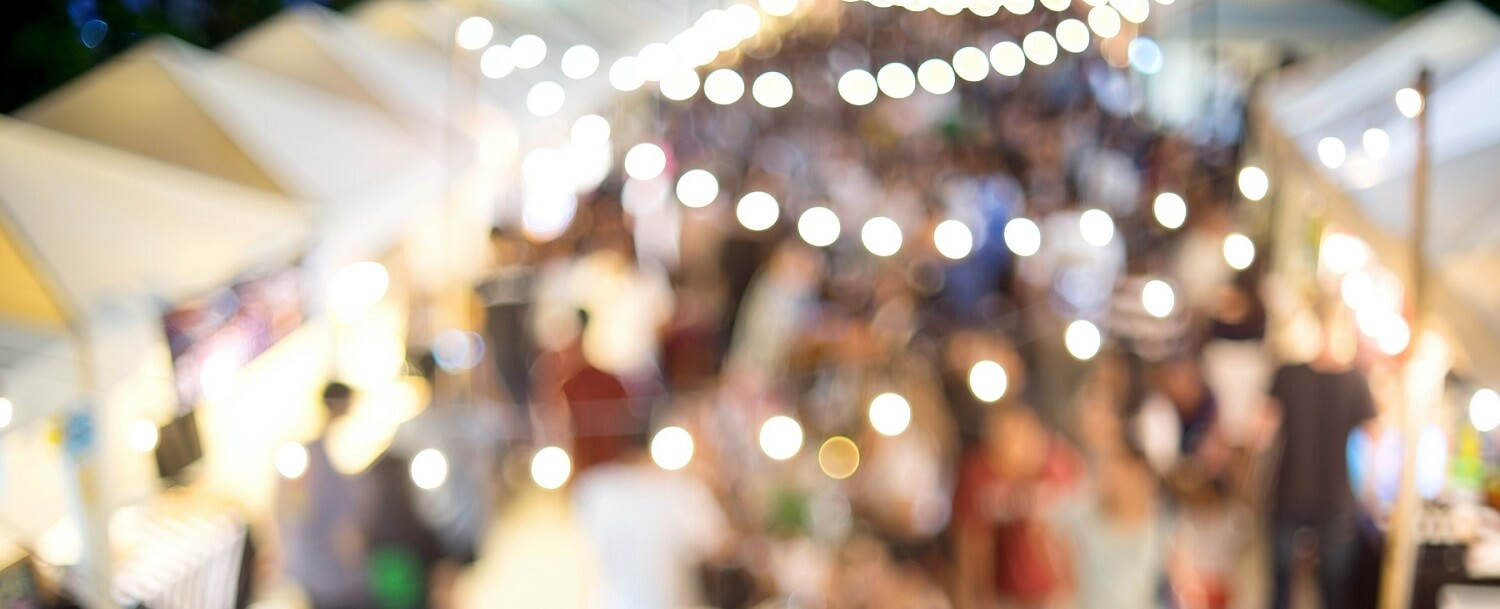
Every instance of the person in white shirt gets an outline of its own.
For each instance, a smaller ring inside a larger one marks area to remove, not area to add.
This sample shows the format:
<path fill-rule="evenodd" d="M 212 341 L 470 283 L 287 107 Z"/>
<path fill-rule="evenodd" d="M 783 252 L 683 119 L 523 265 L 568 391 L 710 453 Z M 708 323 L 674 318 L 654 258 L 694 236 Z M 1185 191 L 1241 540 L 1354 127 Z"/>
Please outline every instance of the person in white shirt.
<path fill-rule="evenodd" d="M 699 567 L 728 547 L 729 529 L 724 513 L 707 485 L 683 471 L 665 471 L 652 463 L 645 449 L 646 435 L 638 435 L 638 446 L 614 461 L 591 468 L 579 476 L 571 488 L 574 513 L 597 558 L 601 584 L 596 595 L 598 609 L 685 609 L 701 606 Z"/>

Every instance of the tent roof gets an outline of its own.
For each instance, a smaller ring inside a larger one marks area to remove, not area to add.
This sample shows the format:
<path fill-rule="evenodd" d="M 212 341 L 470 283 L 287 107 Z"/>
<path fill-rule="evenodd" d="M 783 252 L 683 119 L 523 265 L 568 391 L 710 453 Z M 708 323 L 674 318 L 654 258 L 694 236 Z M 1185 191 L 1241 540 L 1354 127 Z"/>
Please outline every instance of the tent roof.
<path fill-rule="evenodd" d="M 1345 0 L 1202 0 L 1197 2 L 1180 1 L 1170 5 L 1152 7 L 1152 11 L 1160 11 L 1161 18 L 1153 17 L 1154 28 L 1162 38 L 1190 36 L 1212 36 L 1220 39 L 1289 42 L 1302 42 L 1311 39 L 1345 39 L 1361 37 L 1376 33 L 1388 27 L 1388 20 L 1371 9 Z"/>
<path fill-rule="evenodd" d="M 421 137 L 442 137 L 434 126 L 452 122 L 446 107 L 448 66 L 441 55 L 430 47 L 378 33 L 369 27 L 311 4 L 285 11 L 218 49 L 224 54 L 259 68 L 385 111 Z"/>
<path fill-rule="evenodd" d="M 66 133 L 207 173 L 224 179 L 308 202 L 325 202 L 345 198 L 406 167 L 423 152 L 408 135 L 377 110 L 164 37 L 143 43 L 18 112 L 21 118 Z"/>
<path fill-rule="evenodd" d="M 0 297 L 0 317 L 22 322 L 55 323 L 76 312 L 93 310 L 116 296 L 146 293 L 178 300 L 221 284 L 253 266 L 286 258 L 300 246 L 307 233 L 304 214 L 286 201 L 266 193 L 142 157 L 84 141 L 9 118 L 0 118 L 0 225 L 6 247 L 17 253 L 22 266 L 0 265 L 0 280 L 8 296 Z M 37 308 L 38 303 L 53 305 L 55 315 Z"/>

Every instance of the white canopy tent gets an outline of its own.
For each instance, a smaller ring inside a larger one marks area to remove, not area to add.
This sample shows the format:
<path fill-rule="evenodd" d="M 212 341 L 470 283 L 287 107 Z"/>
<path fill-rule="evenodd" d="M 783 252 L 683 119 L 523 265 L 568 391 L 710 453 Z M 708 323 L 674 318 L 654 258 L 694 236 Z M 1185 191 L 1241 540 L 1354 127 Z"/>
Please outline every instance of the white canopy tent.
<path fill-rule="evenodd" d="M 1276 153 L 1265 157 L 1301 160 L 1273 170 L 1273 179 L 1292 202 L 1311 205 L 1287 205 L 1280 229 L 1294 232 L 1306 213 L 1326 212 L 1326 220 L 1359 233 L 1388 265 L 1404 272 L 1410 259 L 1411 207 L 1417 146 L 1415 122 L 1400 115 L 1392 99 L 1396 90 L 1414 85 L 1423 66 L 1434 72 L 1433 91 L 1427 100 L 1430 124 L 1428 147 L 1431 166 L 1426 257 L 1430 270 L 1432 305 L 1428 315 L 1460 351 L 1460 365 L 1469 373 L 1493 383 L 1500 379 L 1500 290 L 1484 278 L 1500 276 L 1500 208 L 1493 206 L 1493 193 L 1500 191 L 1500 115 L 1495 114 L 1495 83 L 1500 82 L 1500 18 L 1471 2 L 1455 1 L 1424 14 L 1352 57 L 1335 57 L 1290 71 L 1267 89 L 1262 110 L 1265 121 L 1261 143 Z M 1334 170 L 1319 162 L 1318 144 L 1327 137 L 1338 138 L 1347 150 L 1346 159 Z M 1375 127 L 1388 135 L 1388 151 L 1365 147 L 1363 133 Z"/>
<path fill-rule="evenodd" d="M 305 206 L 314 221 L 319 246 L 312 264 L 315 283 L 334 265 L 363 258 L 391 246 L 415 210 L 441 200 L 446 184 L 438 157 L 378 109 L 164 38 L 146 42 L 21 110 L 19 117 L 46 127 L 283 196 Z"/>
<path fill-rule="evenodd" d="M 14 405 L 14 419 L 0 434 L 0 460 L 7 464 L 8 478 L 0 488 L 0 496 L 26 495 L 27 501 L 0 500 L 5 521 L 22 529 L 11 533 L 34 539 L 65 513 L 69 495 L 58 448 L 48 446 L 51 425 L 44 423 L 85 399 L 95 403 L 101 506 L 114 505 L 155 485 L 149 457 L 132 453 L 125 444 L 130 424 L 141 418 L 158 419 L 174 396 L 161 326 L 161 302 L 195 297 L 248 271 L 288 262 L 305 246 L 310 227 L 304 212 L 282 197 L 7 118 L 0 118 L 0 238 L 7 251 L 0 272 L 6 295 L 0 302 L 0 386 Z"/>

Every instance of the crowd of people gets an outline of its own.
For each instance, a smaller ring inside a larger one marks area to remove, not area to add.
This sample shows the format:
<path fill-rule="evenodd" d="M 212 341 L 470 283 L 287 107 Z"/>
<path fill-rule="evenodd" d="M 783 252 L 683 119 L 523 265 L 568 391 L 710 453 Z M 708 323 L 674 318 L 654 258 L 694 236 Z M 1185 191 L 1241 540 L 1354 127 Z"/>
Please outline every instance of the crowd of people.
<path fill-rule="evenodd" d="M 1252 597 L 1285 608 L 1297 581 L 1318 580 L 1324 608 L 1364 606 L 1371 579 L 1354 579 L 1378 549 L 1345 465 L 1344 438 L 1376 416 L 1366 379 L 1350 366 L 1358 340 L 1331 305 L 1323 317 L 1317 358 L 1276 368 L 1266 339 L 1276 312 L 1260 263 L 1235 271 L 1220 252 L 1236 215 L 1234 113 L 1216 113 L 1221 122 L 1165 129 L 1138 118 L 1142 92 L 1129 70 L 1092 48 L 1016 77 L 991 76 L 942 95 L 924 93 L 857 106 L 840 101 L 834 82 L 844 70 L 951 55 L 956 40 L 984 48 L 1060 18 L 1046 10 L 998 21 L 884 9 L 853 3 L 752 42 L 735 64 L 746 75 L 775 70 L 791 76 L 797 99 L 785 108 L 663 101 L 653 125 L 672 162 L 655 186 L 621 175 L 587 196 L 565 234 L 540 243 L 508 225 L 494 230 L 494 268 L 474 292 L 488 349 L 472 383 L 494 389 L 488 400 L 462 389 L 430 356 L 413 355 L 413 369 L 433 382 L 433 402 L 357 483 L 333 471 L 315 442 L 308 474 L 283 493 L 286 572 L 302 583 L 316 607 L 444 607 L 446 583 L 474 554 L 489 515 L 521 485 L 505 466 L 546 445 L 566 448 L 573 471 L 565 491 L 600 566 L 596 607 L 1050 608 L 1233 607 Z M 696 167 L 714 172 L 722 194 L 712 206 L 677 211 L 680 241 L 662 244 L 654 215 L 677 173 Z M 652 463 L 649 439 L 664 426 L 682 427 L 696 440 L 690 464 L 674 472 Z M 756 433 L 774 415 L 797 420 L 807 445 L 784 461 L 764 455 Z M 414 490 L 404 474 L 418 450 L 441 444 L 452 472 L 438 492 Z M 765 231 L 737 224 L 733 201 L 753 190 L 775 195 L 782 220 Z M 797 232 L 797 216 L 816 205 L 836 212 L 844 231 L 830 246 L 811 245 Z M 880 257 L 862 246 L 857 229 L 876 215 L 892 218 L 904 233 L 898 253 Z M 890 392 L 909 405 L 910 423 L 889 435 L 869 422 L 868 404 Z M 972 249 L 955 260 L 941 252 L 932 227 L 954 218 L 972 229 Z M 1154 219 L 1152 201 L 1160 192 L 1178 192 L 1187 203 L 1186 225 L 1167 229 Z M 1073 320 L 1089 320 L 1104 332 L 1101 348 L 1073 348 L 1064 336 Z M 1006 226 L 1016 217 L 1034 220 L 1040 241 L 1033 252 L 1008 243 Z M 1146 310 L 1140 291 L 1153 278 L 1172 286 L 1167 315 Z M 1087 210 L 1103 210 L 1112 221 L 1103 243 L 1079 232 Z M 838 436 L 858 447 L 850 468 L 819 446 Z M 347 407 L 349 389 L 334 383 L 324 396 L 333 417 Z"/>

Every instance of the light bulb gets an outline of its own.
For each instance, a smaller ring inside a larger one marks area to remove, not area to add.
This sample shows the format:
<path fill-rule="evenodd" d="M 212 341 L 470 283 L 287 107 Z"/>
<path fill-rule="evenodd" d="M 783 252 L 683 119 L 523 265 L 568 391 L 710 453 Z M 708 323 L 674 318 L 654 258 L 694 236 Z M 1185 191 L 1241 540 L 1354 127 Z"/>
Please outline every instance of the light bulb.
<path fill-rule="evenodd" d="M 883 217 L 875 217 L 866 222 L 861 231 L 861 241 L 868 251 L 877 256 L 886 257 L 894 255 L 901 249 L 903 238 L 901 230 L 898 224 L 889 218 Z"/>
<path fill-rule="evenodd" d="M 661 429 L 654 436 L 650 445 L 650 453 L 653 460 L 662 469 L 671 471 L 680 470 L 690 462 L 695 452 L 695 445 L 692 435 L 683 428 L 673 426 Z"/>
<path fill-rule="evenodd" d="M 874 398 L 869 405 L 868 416 L 872 426 L 879 433 L 886 436 L 895 436 L 901 434 L 909 427 L 912 417 L 912 410 L 907 400 L 901 395 L 894 393 L 882 393 Z"/>
<path fill-rule="evenodd" d="M 821 206 L 809 208 L 801 215 L 797 226 L 799 234 L 806 243 L 817 247 L 826 247 L 834 243 L 839 237 L 841 230 L 840 220 L 833 210 Z"/>
<path fill-rule="evenodd" d="M 840 96 L 845 102 L 855 106 L 863 106 L 871 103 L 877 98 L 878 90 L 875 77 L 865 70 L 861 69 L 855 69 L 845 73 L 838 79 L 837 89 Z"/>
<path fill-rule="evenodd" d="M 933 239 L 937 250 L 944 256 L 950 259 L 959 260 L 969 255 L 973 248 L 974 241 L 972 232 L 963 222 L 956 220 L 947 220 L 938 224 L 934 231 Z"/>
<path fill-rule="evenodd" d="M 702 169 L 694 169 L 686 172 L 680 177 L 676 186 L 676 194 L 678 198 L 685 206 L 693 208 L 700 208 L 708 206 L 718 197 L 719 185 L 716 177 L 709 171 Z"/>
<path fill-rule="evenodd" d="M 1100 332 L 1097 326 L 1086 320 L 1077 320 L 1068 325 L 1065 334 L 1065 345 L 1070 354 L 1075 358 L 1082 361 L 1090 360 L 1097 355 L 1101 347 L 1102 339 Z"/>
<path fill-rule="evenodd" d="M 779 204 L 773 196 L 765 192 L 755 191 L 743 196 L 736 207 L 736 217 L 742 226 L 753 231 L 764 231 L 774 226 L 780 215 Z"/>
<path fill-rule="evenodd" d="M 1039 227 L 1032 220 L 1025 218 L 1016 218 L 1009 221 L 1004 228 L 1004 238 L 1007 246 L 1016 256 L 1028 257 L 1037 253 L 1040 249 L 1042 236 Z"/>
<path fill-rule="evenodd" d="M 1003 367 L 999 363 L 988 360 L 982 360 L 972 365 L 968 378 L 969 386 L 974 396 L 984 402 L 993 403 L 1003 398 L 1008 388 L 1008 375 Z"/>
<path fill-rule="evenodd" d="M 877 77 L 880 91 L 891 98 L 902 99 L 914 94 L 917 84 L 916 76 L 911 68 L 901 63 L 890 63 L 880 69 Z"/>

